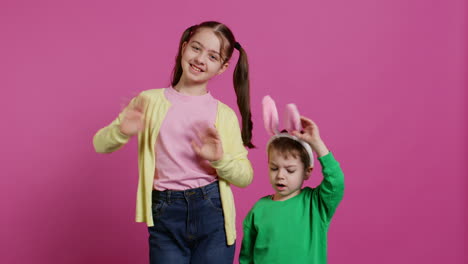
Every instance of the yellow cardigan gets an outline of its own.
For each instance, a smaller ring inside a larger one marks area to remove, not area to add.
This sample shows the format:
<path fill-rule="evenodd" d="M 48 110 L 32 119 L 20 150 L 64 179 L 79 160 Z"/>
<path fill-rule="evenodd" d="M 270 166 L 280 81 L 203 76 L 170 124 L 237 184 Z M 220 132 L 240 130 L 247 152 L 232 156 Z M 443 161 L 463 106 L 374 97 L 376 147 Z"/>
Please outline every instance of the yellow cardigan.
<path fill-rule="evenodd" d="M 235 219 L 235 208 L 233 195 L 230 187 L 231 183 L 239 187 L 245 187 L 250 184 L 253 178 L 253 172 L 251 164 L 247 157 L 247 151 L 243 145 L 237 117 L 234 111 L 224 104 L 218 101 L 218 108 L 215 126 L 220 134 L 224 153 L 223 158 L 210 164 L 216 169 L 219 180 L 219 187 L 225 222 L 225 229 L 228 245 L 234 244 L 236 238 Z M 143 92 L 132 100 L 129 105 L 135 104 L 143 98 L 145 102 L 144 114 L 145 118 L 145 128 L 138 136 L 138 152 L 139 178 L 136 208 L 136 222 L 146 222 L 148 226 L 153 226 L 152 207 L 152 196 L 153 184 L 156 166 L 155 147 L 160 127 L 171 104 L 164 96 L 164 89 L 151 89 Z M 95 135 L 93 141 L 96 152 L 103 153 L 109 153 L 117 150 L 128 142 L 130 138 L 120 132 L 119 125 L 123 117 L 123 112 L 109 125 L 99 130 Z"/>

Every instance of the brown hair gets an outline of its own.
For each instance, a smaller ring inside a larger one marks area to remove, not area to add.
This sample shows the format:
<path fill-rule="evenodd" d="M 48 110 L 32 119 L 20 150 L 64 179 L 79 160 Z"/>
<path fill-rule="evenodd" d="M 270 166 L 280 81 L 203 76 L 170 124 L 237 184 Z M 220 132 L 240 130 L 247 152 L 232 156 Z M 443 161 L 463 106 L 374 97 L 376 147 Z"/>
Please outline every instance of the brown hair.
<path fill-rule="evenodd" d="M 174 86 L 179 82 L 183 71 L 181 65 L 182 52 L 183 44 L 191 39 L 198 29 L 203 28 L 211 28 L 221 41 L 221 50 L 222 64 L 227 63 L 232 56 L 235 47 L 239 52 L 239 58 L 235 67 L 233 79 L 235 92 L 237 97 L 237 103 L 242 119 L 242 128 L 241 132 L 243 144 L 249 148 L 255 148 L 251 141 L 252 137 L 252 130 L 253 124 L 251 119 L 250 100 L 249 69 L 247 54 L 243 48 L 237 43 L 231 30 L 225 25 L 221 23 L 213 21 L 209 21 L 189 27 L 184 31 L 180 40 L 178 52 L 176 58 L 175 65 L 172 74 L 171 84 Z M 226 39 L 228 43 L 224 43 Z"/>
<path fill-rule="evenodd" d="M 275 150 L 284 155 L 290 154 L 295 158 L 299 155 L 300 159 L 304 166 L 304 170 L 307 170 L 311 166 L 310 162 L 310 158 L 308 153 L 304 147 L 297 141 L 290 138 L 284 137 L 278 137 L 270 142 L 268 146 L 267 152 L 269 157 L 271 150 Z"/>

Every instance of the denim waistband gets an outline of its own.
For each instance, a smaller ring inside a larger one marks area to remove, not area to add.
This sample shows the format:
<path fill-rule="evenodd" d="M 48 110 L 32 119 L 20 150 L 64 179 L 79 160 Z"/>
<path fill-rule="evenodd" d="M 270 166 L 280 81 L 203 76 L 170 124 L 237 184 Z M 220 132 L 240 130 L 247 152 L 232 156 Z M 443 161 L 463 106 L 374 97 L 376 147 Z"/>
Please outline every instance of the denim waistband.
<path fill-rule="evenodd" d="M 210 194 L 219 193 L 219 185 L 218 181 L 214 181 L 214 182 L 204 186 L 196 188 L 179 191 L 173 190 L 167 190 L 163 191 L 153 190 L 152 193 L 152 200 L 166 200 L 168 201 L 177 199 L 196 198 L 206 198 Z"/>

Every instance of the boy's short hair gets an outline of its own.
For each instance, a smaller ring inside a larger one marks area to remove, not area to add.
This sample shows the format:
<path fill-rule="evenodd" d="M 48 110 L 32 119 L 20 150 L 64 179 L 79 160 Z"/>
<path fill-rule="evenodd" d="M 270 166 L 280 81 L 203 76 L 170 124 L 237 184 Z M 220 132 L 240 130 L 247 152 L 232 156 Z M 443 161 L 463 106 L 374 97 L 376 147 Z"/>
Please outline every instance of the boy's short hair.
<path fill-rule="evenodd" d="M 295 159 L 298 155 L 300 159 L 304 166 L 304 171 L 311 166 L 310 158 L 308 153 L 301 143 L 296 140 L 286 137 L 279 137 L 272 140 L 269 144 L 267 150 L 268 158 L 272 149 L 277 151 L 282 154 L 291 154 Z"/>

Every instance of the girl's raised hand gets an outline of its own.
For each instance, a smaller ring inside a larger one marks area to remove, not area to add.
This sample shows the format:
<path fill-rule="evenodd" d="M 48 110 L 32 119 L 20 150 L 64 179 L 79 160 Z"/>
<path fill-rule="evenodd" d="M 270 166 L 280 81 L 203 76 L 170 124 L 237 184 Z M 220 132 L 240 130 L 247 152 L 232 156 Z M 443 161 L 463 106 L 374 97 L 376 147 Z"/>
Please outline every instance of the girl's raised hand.
<path fill-rule="evenodd" d="M 135 103 L 126 107 L 123 114 L 123 118 L 120 124 L 120 131 L 124 134 L 131 137 L 137 134 L 143 130 L 145 126 L 144 125 L 144 110 L 147 104 L 145 97 L 137 97 Z"/>
<path fill-rule="evenodd" d="M 216 129 L 217 128 L 211 127 L 207 127 L 198 131 L 198 135 L 201 145 L 199 145 L 194 139 L 192 142 L 192 147 L 195 152 L 202 158 L 207 160 L 211 162 L 216 161 L 222 158 L 223 154 L 222 144 L 220 138 L 219 134 Z"/>
<path fill-rule="evenodd" d="M 303 132 L 302 133 L 298 131 L 293 131 L 292 134 L 302 140 L 307 142 L 317 154 L 319 158 L 320 157 L 326 155 L 329 151 L 322 140 L 320 136 L 319 128 L 318 127 L 315 122 L 303 116 L 301 116 L 301 124 L 303 128 Z"/>

